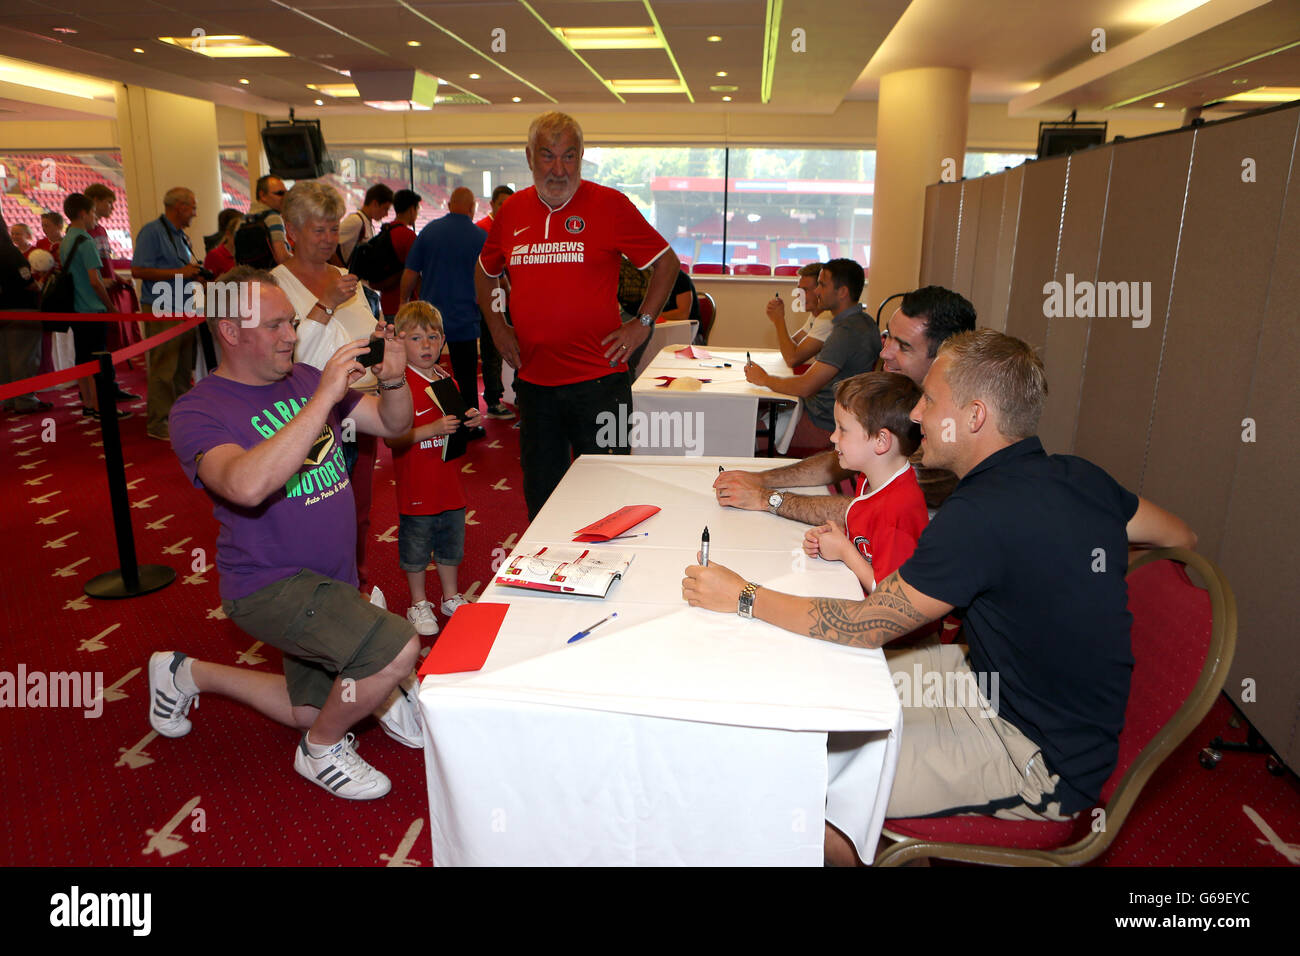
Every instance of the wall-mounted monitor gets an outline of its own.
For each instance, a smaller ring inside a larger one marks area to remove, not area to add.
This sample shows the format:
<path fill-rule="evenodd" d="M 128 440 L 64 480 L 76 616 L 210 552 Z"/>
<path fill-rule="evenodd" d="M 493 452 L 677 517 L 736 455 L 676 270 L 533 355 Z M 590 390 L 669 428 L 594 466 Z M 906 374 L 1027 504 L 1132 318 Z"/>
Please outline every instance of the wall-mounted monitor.
<path fill-rule="evenodd" d="M 270 121 L 261 133 L 263 146 L 268 160 L 270 174 L 284 179 L 310 179 L 334 172 L 334 164 L 328 155 L 318 121 Z"/>
<path fill-rule="evenodd" d="M 1042 159 L 1052 156 L 1065 154 L 1095 146 L 1104 144 L 1106 140 L 1107 123 L 1103 122 L 1054 123 L 1040 122 L 1039 132 L 1037 158 Z"/>

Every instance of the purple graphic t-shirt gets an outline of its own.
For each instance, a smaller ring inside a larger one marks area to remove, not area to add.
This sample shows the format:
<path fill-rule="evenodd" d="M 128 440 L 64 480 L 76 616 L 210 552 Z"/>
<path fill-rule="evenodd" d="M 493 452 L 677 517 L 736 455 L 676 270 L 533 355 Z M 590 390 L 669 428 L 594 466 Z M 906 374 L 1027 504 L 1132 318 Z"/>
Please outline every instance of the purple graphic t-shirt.
<path fill-rule="evenodd" d="M 331 411 L 325 425 L 299 470 L 258 506 L 249 508 L 234 505 L 208 490 L 220 528 L 217 540 L 217 562 L 222 600 L 238 600 L 304 569 L 357 586 L 355 558 L 356 522 L 354 502 L 341 445 L 342 421 L 360 401 L 360 394 L 351 390 Z M 271 385 L 253 386 L 210 375 L 174 403 L 169 422 L 171 442 L 186 474 L 196 487 L 204 487 L 197 475 L 200 456 L 221 445 L 234 444 L 247 450 L 272 437 L 304 407 L 320 381 L 319 370 L 297 363 L 286 378 Z"/>

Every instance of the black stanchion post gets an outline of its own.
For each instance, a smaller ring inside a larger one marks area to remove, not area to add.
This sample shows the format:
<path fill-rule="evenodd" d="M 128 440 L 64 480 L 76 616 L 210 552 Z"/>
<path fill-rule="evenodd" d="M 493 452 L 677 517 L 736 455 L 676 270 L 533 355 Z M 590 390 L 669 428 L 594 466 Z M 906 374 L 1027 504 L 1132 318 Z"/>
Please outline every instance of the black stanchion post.
<path fill-rule="evenodd" d="M 92 577 L 83 588 L 88 596 L 104 599 L 113 599 L 139 596 L 165 587 L 175 579 L 176 573 L 173 568 L 157 565 L 138 565 L 136 556 L 116 403 L 116 383 L 110 352 L 97 352 L 100 369 L 95 376 L 107 477 L 120 568 Z"/>

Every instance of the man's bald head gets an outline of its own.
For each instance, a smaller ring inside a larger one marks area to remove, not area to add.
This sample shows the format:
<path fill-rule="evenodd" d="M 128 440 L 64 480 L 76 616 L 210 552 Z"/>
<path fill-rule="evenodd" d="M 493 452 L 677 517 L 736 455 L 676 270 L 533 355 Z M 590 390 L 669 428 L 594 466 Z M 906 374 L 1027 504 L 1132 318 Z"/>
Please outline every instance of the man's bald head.
<path fill-rule="evenodd" d="M 473 192 L 465 187 L 458 187 L 452 192 L 448 202 L 448 208 L 451 213 L 467 215 L 473 215 L 476 200 Z"/>

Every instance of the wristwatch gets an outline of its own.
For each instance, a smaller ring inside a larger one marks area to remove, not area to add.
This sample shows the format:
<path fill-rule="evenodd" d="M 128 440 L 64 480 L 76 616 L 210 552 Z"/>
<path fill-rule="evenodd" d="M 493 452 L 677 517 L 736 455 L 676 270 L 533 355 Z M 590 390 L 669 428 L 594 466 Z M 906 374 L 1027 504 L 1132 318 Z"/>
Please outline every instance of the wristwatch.
<path fill-rule="evenodd" d="M 771 514 L 779 514 L 779 509 L 784 499 L 784 493 L 777 491 L 768 496 L 768 509 Z"/>
<path fill-rule="evenodd" d="M 753 605 L 756 591 L 759 586 L 753 582 L 749 582 L 744 588 L 739 596 L 737 613 L 741 617 L 748 620 L 753 620 Z"/>
<path fill-rule="evenodd" d="M 324 311 L 327 316 L 332 318 L 334 314 L 334 310 L 330 308 L 318 300 L 314 305 Z"/>
<path fill-rule="evenodd" d="M 643 313 L 639 315 L 638 319 L 642 326 L 649 327 L 655 324 L 655 317 L 648 313 Z"/>

